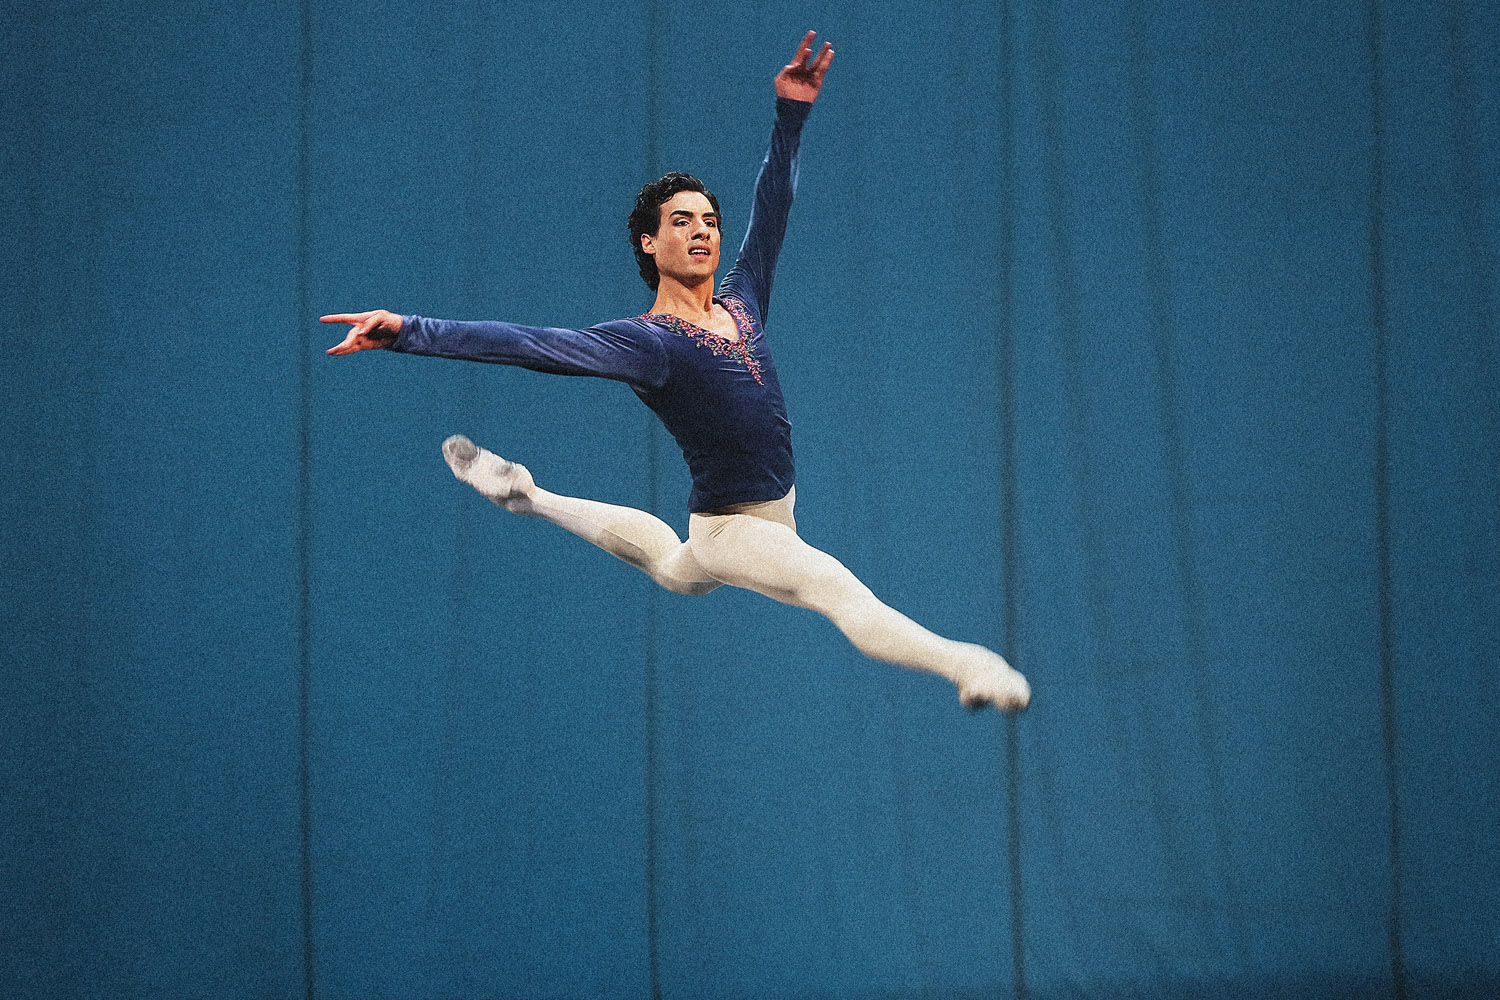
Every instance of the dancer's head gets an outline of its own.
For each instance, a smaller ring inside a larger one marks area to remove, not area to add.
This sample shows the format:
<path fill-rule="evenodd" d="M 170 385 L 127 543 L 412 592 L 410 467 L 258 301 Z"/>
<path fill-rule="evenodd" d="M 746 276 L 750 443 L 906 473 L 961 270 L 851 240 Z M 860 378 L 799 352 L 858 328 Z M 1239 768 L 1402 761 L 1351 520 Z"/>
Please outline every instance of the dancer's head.
<path fill-rule="evenodd" d="M 711 280 L 719 262 L 721 217 L 717 200 L 699 179 L 685 173 L 673 172 L 642 187 L 628 221 L 631 242 L 642 278 L 652 290 L 658 289 L 662 272 L 690 284 L 705 278 Z"/>

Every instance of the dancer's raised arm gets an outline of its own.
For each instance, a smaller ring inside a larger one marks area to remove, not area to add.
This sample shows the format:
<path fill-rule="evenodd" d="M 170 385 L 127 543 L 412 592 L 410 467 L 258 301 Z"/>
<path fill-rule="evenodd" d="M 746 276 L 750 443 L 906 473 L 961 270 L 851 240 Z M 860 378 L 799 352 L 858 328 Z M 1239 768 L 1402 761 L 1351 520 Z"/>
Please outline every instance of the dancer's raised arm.
<path fill-rule="evenodd" d="M 777 117 L 766 158 L 757 178 L 748 227 L 734 265 L 723 282 L 723 292 L 753 307 L 763 324 L 768 316 L 770 295 L 798 175 L 797 155 L 800 143 L 800 131 L 818 95 L 834 53 L 831 44 L 825 43 L 816 58 L 809 60 L 815 32 L 806 33 L 792 59 L 774 78 Z"/>

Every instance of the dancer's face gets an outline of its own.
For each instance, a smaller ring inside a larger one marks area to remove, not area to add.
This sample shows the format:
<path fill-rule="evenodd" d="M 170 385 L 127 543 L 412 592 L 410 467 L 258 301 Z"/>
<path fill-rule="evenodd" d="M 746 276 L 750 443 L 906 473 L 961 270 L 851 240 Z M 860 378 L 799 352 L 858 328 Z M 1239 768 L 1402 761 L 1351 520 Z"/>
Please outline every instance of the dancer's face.
<path fill-rule="evenodd" d="M 691 286 L 713 278 L 719 264 L 720 242 L 719 218 L 708 198 L 700 192 L 683 190 L 661 205 L 658 230 L 655 236 L 642 236 L 643 249 L 654 255 L 659 273 Z"/>

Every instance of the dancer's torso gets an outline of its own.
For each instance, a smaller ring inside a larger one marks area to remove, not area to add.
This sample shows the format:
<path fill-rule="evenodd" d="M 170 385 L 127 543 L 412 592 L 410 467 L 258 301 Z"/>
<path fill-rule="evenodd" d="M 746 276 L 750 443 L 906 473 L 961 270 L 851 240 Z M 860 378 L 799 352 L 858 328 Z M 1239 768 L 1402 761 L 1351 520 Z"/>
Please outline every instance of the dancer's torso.
<path fill-rule="evenodd" d="M 739 339 L 735 342 L 673 315 L 648 314 L 638 319 L 655 333 L 667 356 L 668 376 L 658 389 L 635 388 L 638 396 L 658 415 L 681 449 L 694 481 L 688 509 L 693 512 L 716 510 L 733 504 L 777 500 L 787 495 L 795 481 L 789 422 L 773 359 L 754 309 L 731 295 L 718 299 L 734 319 Z"/>

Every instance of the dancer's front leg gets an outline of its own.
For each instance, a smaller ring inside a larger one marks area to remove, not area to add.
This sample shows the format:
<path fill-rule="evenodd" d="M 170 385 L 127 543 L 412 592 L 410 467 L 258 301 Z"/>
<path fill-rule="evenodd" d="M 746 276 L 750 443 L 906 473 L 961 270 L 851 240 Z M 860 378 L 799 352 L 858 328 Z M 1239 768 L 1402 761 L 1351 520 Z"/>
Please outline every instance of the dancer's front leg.
<path fill-rule="evenodd" d="M 875 659 L 936 673 L 956 684 L 963 704 L 973 709 L 991 703 L 1004 712 L 1026 709 L 1031 695 L 1028 681 L 999 655 L 980 645 L 949 640 L 932 632 L 883 603 L 838 560 L 806 543 L 788 525 L 744 514 L 692 515 L 689 543 L 700 566 L 721 582 L 757 592 L 784 603 L 814 610 L 829 618 L 862 653 Z"/>
<path fill-rule="evenodd" d="M 502 507 L 519 514 L 541 518 L 559 526 L 647 573 L 665 589 L 694 596 L 706 593 L 721 585 L 699 567 L 690 549 L 666 523 L 648 513 L 632 508 L 555 494 L 537 487 L 528 469 L 477 446 L 466 437 L 455 435 L 443 443 L 444 457 L 456 477 Z"/>

